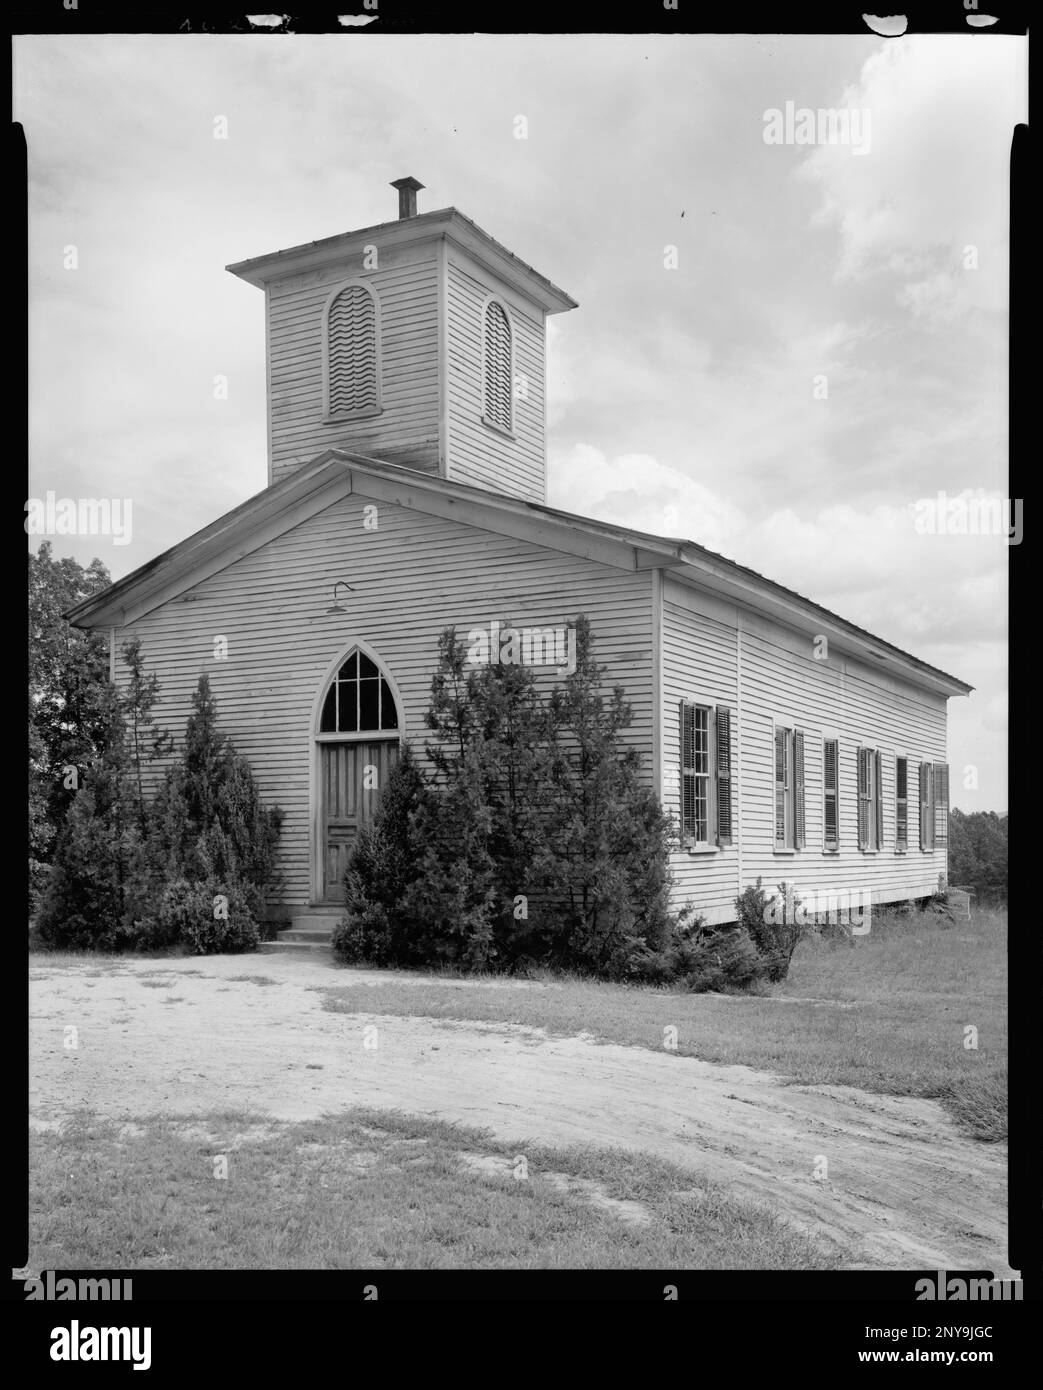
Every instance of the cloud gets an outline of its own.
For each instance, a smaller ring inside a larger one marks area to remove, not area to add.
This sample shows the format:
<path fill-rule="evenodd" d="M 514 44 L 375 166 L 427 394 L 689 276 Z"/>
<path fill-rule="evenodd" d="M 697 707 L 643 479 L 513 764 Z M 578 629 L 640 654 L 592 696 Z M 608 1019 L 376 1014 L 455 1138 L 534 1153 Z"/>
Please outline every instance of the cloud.
<path fill-rule="evenodd" d="M 970 35 L 909 36 L 887 44 L 866 61 L 857 81 L 843 90 L 841 104 L 872 113 L 872 150 L 865 158 L 853 159 L 843 146 L 819 145 L 804 159 L 799 175 L 817 185 L 822 198 L 814 219 L 818 225 L 835 225 L 842 235 L 838 277 L 860 279 L 887 272 L 896 279 L 898 300 L 918 313 L 948 320 L 971 308 L 1000 313 L 1006 308 L 1009 153 L 1014 123 L 1026 120 L 1024 46 L 1017 40 L 994 35 L 984 43 Z M 969 246 L 977 252 L 978 270 L 963 269 Z"/>
<path fill-rule="evenodd" d="M 917 502 L 863 507 L 845 503 L 803 507 L 786 506 L 753 519 L 726 496 L 649 455 L 609 456 L 587 444 L 553 456 L 551 505 L 658 535 L 692 540 L 791 589 L 941 668 L 961 644 L 995 644 L 1005 636 L 1005 565 L 1007 548 L 1001 537 L 981 535 L 926 535 L 917 531 Z"/>

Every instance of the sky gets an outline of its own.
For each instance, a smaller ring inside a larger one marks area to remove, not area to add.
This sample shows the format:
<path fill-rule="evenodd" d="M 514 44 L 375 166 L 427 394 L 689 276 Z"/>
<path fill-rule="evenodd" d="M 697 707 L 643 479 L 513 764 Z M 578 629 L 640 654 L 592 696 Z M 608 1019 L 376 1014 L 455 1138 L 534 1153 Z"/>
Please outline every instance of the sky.
<path fill-rule="evenodd" d="M 985 32 L 948 36 L 389 36 L 21 36 L 14 41 L 14 117 L 26 126 L 30 189 L 30 497 L 132 498 L 133 538 L 55 536 L 54 553 L 102 559 L 117 579 L 266 486 L 263 295 L 223 269 L 229 263 L 397 217 L 392 180 L 411 173 L 423 183 L 420 212 L 453 205 L 580 302 L 548 323 L 549 499 L 553 506 L 701 543 L 790 587 L 977 688 L 949 703 L 952 802 L 965 810 L 1006 810 L 1006 541 L 998 534 L 924 534 L 916 519 L 935 498 L 1006 499 L 1008 168 L 1013 125 L 1026 119 L 1025 41 Z M 849 142 L 769 143 L 770 112 L 847 108 L 856 114 Z M 216 376 L 227 378 L 227 398 L 214 398 Z"/>

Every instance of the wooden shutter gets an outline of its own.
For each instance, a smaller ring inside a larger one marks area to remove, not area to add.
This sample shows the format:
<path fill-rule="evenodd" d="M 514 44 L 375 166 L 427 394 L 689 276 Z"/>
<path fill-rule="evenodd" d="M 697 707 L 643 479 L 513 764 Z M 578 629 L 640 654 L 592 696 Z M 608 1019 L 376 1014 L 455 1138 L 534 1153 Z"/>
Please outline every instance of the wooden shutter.
<path fill-rule="evenodd" d="M 838 791 L 838 740 L 825 740 L 823 748 L 824 776 L 824 848 L 828 851 L 836 851 L 839 847 Z"/>
<path fill-rule="evenodd" d="M 946 763 L 934 763 L 932 770 L 932 822 L 935 848 L 947 848 L 948 813 L 949 809 L 949 771 Z"/>
<path fill-rule="evenodd" d="M 906 758 L 897 756 L 895 766 L 896 812 L 895 848 L 897 853 L 906 853 L 908 843 L 908 763 Z"/>
<path fill-rule="evenodd" d="M 511 333 L 509 321 L 503 307 L 495 302 L 489 302 L 485 314 L 485 401 L 484 408 L 486 418 L 505 430 L 510 430 L 512 421 L 511 382 Z"/>
<path fill-rule="evenodd" d="M 786 794 L 787 730 L 776 726 L 774 736 L 775 770 L 775 848 L 786 848 Z"/>
<path fill-rule="evenodd" d="M 718 706 L 715 715 L 715 745 L 717 832 L 717 845 L 722 846 L 730 845 L 732 840 L 731 769 L 731 708 Z"/>
<path fill-rule="evenodd" d="M 933 834 L 931 829 L 930 764 L 920 763 L 919 768 L 920 841 L 921 851 L 928 851 L 933 849 Z"/>
<path fill-rule="evenodd" d="M 883 806 L 882 783 L 882 753 L 878 750 L 872 753 L 872 759 L 874 783 L 873 811 L 874 827 L 874 848 L 879 851 L 883 846 Z"/>
<path fill-rule="evenodd" d="M 802 731 L 796 730 L 793 736 L 793 761 L 794 765 L 793 784 L 794 830 L 794 848 L 799 850 L 804 847 L 805 841 L 804 762 L 804 736 Z"/>
<path fill-rule="evenodd" d="M 690 843 L 694 838 L 695 806 L 695 705 L 682 701 L 679 708 L 680 723 L 681 805 L 681 843 Z"/>
<path fill-rule="evenodd" d="M 867 850 L 869 845 L 870 794 L 869 749 L 860 746 L 857 751 L 858 836 L 858 849 Z"/>
<path fill-rule="evenodd" d="M 361 285 L 351 285 L 340 291 L 330 305 L 327 328 L 328 336 L 328 404 L 330 415 L 348 414 L 379 408 L 377 324 L 376 301 L 368 289 Z"/>

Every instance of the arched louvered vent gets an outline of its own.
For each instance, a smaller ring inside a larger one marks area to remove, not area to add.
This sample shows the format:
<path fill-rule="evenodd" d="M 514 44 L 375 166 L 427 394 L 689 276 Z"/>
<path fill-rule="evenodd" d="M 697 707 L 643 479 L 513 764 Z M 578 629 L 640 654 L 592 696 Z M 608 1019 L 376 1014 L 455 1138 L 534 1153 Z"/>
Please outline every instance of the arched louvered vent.
<path fill-rule="evenodd" d="M 329 305 L 327 323 L 327 415 L 338 418 L 379 411 L 380 405 L 378 334 L 378 315 L 375 297 L 364 285 L 356 284 L 340 289 Z"/>
<path fill-rule="evenodd" d="M 485 310 L 484 416 L 488 422 L 506 431 L 512 429 L 512 394 L 511 390 L 512 350 L 510 323 L 503 306 L 492 300 Z"/>

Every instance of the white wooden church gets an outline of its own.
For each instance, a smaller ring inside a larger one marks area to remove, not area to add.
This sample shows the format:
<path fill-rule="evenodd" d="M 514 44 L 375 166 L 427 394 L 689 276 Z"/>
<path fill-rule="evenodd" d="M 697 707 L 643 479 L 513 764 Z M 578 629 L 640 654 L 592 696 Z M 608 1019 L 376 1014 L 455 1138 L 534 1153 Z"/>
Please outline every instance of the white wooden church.
<path fill-rule="evenodd" d="M 120 646 L 136 635 L 163 691 L 160 721 L 179 735 L 200 673 L 209 672 L 222 728 L 249 759 L 267 800 L 283 807 L 282 896 L 270 915 L 299 929 L 327 930 L 338 914 L 344 863 L 358 826 L 373 816 L 383 775 L 403 739 L 421 749 L 439 632 L 452 623 L 462 635 L 506 619 L 549 638 L 526 649 L 549 686 L 559 678 L 549 636 L 587 614 L 608 685 L 622 684 L 634 709 L 631 737 L 681 836 L 673 857 L 678 907 L 688 900 L 713 923 L 733 919 L 735 894 L 756 879 L 794 884 L 808 902 L 889 901 L 928 896 L 945 880 L 948 811 L 947 700 L 972 688 L 757 573 L 687 540 L 652 536 L 546 506 L 545 320 L 576 302 L 455 209 L 417 213 L 417 180 L 398 179 L 399 219 L 234 264 L 227 269 L 264 293 L 268 376 L 268 479 L 256 496 L 72 611 L 77 626 L 108 630 L 115 679 L 121 678 Z"/>

